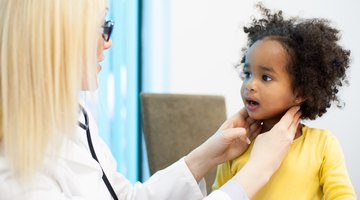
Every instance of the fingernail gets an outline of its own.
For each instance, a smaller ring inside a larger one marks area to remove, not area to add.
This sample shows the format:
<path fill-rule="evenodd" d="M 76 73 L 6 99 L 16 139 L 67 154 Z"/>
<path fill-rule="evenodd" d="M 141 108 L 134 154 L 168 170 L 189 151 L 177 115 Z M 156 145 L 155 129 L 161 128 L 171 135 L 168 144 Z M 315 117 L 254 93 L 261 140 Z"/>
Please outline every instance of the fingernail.
<path fill-rule="evenodd" d="M 249 145 L 251 142 L 251 140 L 247 137 L 246 136 L 246 141 Z"/>

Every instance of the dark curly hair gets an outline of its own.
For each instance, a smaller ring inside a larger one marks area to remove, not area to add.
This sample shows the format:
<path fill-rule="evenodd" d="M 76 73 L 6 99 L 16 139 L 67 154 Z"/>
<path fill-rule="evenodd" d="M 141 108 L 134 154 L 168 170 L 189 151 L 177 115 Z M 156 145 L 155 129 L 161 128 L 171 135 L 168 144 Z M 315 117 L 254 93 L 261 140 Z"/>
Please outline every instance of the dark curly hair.
<path fill-rule="evenodd" d="M 277 11 L 272 13 L 260 3 L 256 4 L 264 17 L 260 19 L 253 19 L 250 25 L 244 28 L 244 32 L 247 34 L 248 40 L 247 46 L 242 49 L 243 55 L 241 62 L 238 67 L 243 65 L 245 61 L 245 54 L 248 48 L 253 45 L 256 41 L 266 38 L 272 39 L 280 42 L 289 55 L 289 62 L 287 66 L 287 70 L 292 81 L 292 87 L 295 92 L 305 100 L 301 105 L 302 119 L 313 119 L 326 113 L 332 102 L 337 102 L 337 107 L 342 107 L 342 103 L 337 95 L 339 87 L 348 82 L 346 78 L 346 70 L 349 66 L 350 58 L 350 51 L 342 48 L 337 42 L 340 38 L 338 30 L 330 26 L 330 22 L 325 19 L 307 19 L 293 18 L 285 19 L 281 11 Z"/>

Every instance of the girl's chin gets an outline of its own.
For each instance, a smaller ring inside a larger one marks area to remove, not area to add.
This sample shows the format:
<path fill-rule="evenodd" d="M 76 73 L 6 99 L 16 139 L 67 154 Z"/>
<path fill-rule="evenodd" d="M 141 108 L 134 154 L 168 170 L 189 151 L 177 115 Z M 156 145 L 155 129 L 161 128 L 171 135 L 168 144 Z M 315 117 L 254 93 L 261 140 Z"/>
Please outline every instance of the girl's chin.
<path fill-rule="evenodd" d="M 255 120 L 263 120 L 263 118 L 259 115 L 255 113 L 251 112 L 248 111 L 248 113 L 249 117 Z"/>

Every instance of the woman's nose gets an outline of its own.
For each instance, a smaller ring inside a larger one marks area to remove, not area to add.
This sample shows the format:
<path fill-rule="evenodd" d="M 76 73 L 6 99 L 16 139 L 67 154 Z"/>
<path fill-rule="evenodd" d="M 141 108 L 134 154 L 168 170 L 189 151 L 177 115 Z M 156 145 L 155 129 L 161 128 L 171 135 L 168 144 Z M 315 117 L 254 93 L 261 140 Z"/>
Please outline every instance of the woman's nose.
<path fill-rule="evenodd" d="M 110 38 L 108 41 L 104 41 L 104 50 L 108 49 L 112 47 L 112 41 Z"/>

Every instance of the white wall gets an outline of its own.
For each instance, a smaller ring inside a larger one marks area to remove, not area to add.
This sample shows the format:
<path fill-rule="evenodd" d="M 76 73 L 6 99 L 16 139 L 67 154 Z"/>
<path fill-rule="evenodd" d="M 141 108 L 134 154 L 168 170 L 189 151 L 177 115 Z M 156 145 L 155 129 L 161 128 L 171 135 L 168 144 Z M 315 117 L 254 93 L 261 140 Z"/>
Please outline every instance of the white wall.
<path fill-rule="evenodd" d="M 169 92 L 180 93 L 223 94 L 226 98 L 228 116 L 243 106 L 240 95 L 241 82 L 233 66 L 239 61 L 241 47 L 243 47 L 246 39 L 241 27 L 249 22 L 250 16 L 258 13 L 254 7 L 254 1 L 228 0 L 171 0 L 170 34 L 171 32 L 170 47 Z M 354 0 L 313 0 L 289 1 L 267 0 L 264 4 L 270 8 L 282 9 L 286 15 L 299 15 L 303 17 L 320 17 L 330 19 L 336 27 L 342 30 L 342 44 L 352 51 L 352 63 L 349 75 L 350 87 L 343 87 L 342 98 L 346 103 L 346 107 L 342 110 L 332 109 L 322 118 L 306 124 L 318 127 L 322 127 L 332 130 L 339 140 L 343 148 L 349 172 L 357 193 L 360 194 L 360 133 L 357 125 L 360 113 L 360 105 L 356 102 L 360 102 L 360 38 L 360 1 Z"/>

